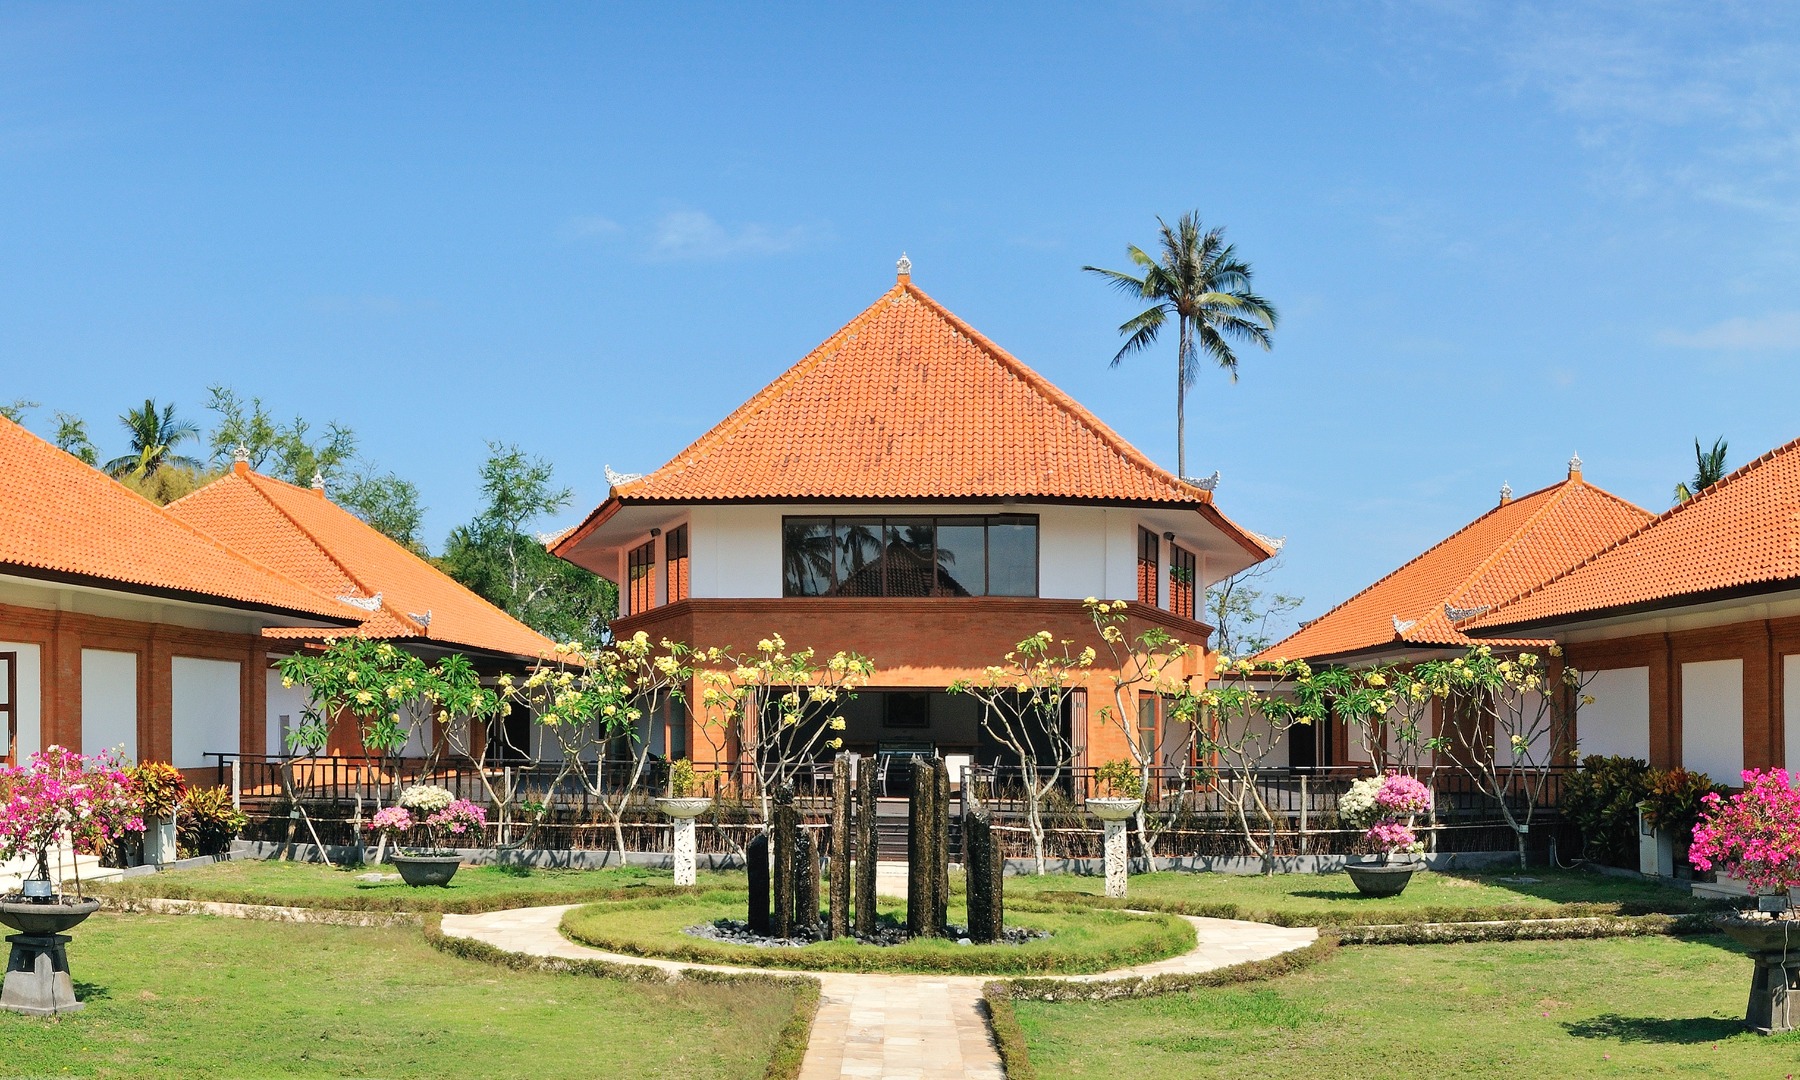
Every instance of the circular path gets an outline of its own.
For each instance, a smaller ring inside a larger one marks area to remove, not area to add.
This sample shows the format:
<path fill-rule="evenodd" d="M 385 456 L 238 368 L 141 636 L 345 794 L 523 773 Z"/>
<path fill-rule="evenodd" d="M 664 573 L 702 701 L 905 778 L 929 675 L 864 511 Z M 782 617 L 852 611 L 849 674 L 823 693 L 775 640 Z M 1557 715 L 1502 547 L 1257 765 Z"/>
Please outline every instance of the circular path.
<path fill-rule="evenodd" d="M 767 974 L 814 976 L 821 985 L 820 1009 L 813 1023 L 800 1080 L 932 1080 L 958 1078 L 1005 1080 L 981 1002 L 981 986 L 1004 976 L 889 975 L 768 969 Z M 500 949 L 529 956 L 599 960 L 652 967 L 676 973 L 686 970 L 759 971 L 764 969 L 690 963 L 618 954 L 574 944 L 559 931 L 563 915 L 580 904 L 515 909 L 478 915 L 444 915 L 441 923 L 444 934 L 481 941 Z M 1197 947 L 1178 957 L 1094 975 L 1055 977 L 1076 982 L 1111 981 L 1205 971 L 1249 961 L 1267 959 L 1304 946 L 1317 939 L 1316 928 L 1287 928 L 1233 920 L 1185 917 L 1196 929 Z"/>

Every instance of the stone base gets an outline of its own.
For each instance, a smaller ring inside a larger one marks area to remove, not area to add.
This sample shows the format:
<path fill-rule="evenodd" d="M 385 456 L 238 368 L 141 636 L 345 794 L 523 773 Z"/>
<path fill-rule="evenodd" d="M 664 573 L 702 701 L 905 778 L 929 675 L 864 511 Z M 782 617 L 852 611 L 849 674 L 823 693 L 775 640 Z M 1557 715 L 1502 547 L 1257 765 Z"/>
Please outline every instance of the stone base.
<path fill-rule="evenodd" d="M 75 996 L 66 955 L 66 944 L 72 939 L 65 934 L 17 934 L 5 938 L 11 945 L 4 983 L 0 988 L 0 1008 L 29 1015 L 49 1016 L 78 1011 L 85 1007 Z"/>
<path fill-rule="evenodd" d="M 1755 953 L 1751 955 L 1755 965 L 1745 1021 L 1752 1030 L 1765 1035 L 1778 1034 L 1794 1030 L 1795 1013 L 1800 1013 L 1800 963 L 1800 956 L 1780 953 Z"/>

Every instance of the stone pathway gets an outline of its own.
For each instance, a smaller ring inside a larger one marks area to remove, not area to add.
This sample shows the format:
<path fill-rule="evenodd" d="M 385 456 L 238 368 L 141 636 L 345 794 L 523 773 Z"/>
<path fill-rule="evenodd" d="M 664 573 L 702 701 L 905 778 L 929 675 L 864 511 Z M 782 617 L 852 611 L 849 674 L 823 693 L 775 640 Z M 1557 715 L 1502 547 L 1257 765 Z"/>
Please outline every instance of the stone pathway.
<path fill-rule="evenodd" d="M 958 1078 L 1005 1080 L 980 999 L 981 985 L 995 977 L 966 976 L 948 977 L 781 971 L 768 972 L 783 975 L 810 974 L 821 983 L 821 1000 L 801 1072 L 801 1080 L 932 1080 Z M 478 915 L 444 915 L 442 932 L 485 942 L 497 948 L 526 955 L 638 964 L 673 972 L 685 970 L 744 971 L 753 969 L 628 956 L 576 945 L 559 933 L 562 916 L 578 904 L 517 909 Z M 1318 937 L 1315 929 L 1278 927 L 1241 921 L 1187 917 L 1196 930 L 1197 947 L 1179 957 L 1096 975 L 1062 977 L 1074 981 L 1103 981 L 1201 972 L 1242 962 L 1269 958 L 1307 945 Z"/>

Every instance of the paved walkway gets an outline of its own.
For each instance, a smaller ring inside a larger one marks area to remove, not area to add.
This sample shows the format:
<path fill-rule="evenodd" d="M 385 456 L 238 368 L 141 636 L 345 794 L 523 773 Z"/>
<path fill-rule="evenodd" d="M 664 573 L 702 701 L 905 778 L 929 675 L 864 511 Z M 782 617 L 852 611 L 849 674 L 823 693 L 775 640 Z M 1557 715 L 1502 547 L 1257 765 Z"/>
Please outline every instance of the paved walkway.
<path fill-rule="evenodd" d="M 995 977 L 964 976 L 944 977 L 782 971 L 773 974 L 812 974 L 821 983 L 821 1000 L 801 1072 L 801 1080 L 954 1080 L 1005 1080 L 980 999 L 981 986 Z M 753 969 L 628 956 L 576 945 L 560 933 L 562 916 L 576 905 L 516 909 L 479 915 L 444 915 L 443 933 L 478 940 L 504 950 L 527 955 L 638 964 L 677 973 L 684 970 L 744 971 Z M 1119 980 L 1175 973 L 1196 973 L 1251 960 L 1266 959 L 1311 943 L 1318 933 L 1312 928 L 1285 928 L 1247 922 L 1190 917 L 1199 942 L 1192 951 L 1174 958 L 1096 975 L 1063 977 L 1075 981 Z"/>

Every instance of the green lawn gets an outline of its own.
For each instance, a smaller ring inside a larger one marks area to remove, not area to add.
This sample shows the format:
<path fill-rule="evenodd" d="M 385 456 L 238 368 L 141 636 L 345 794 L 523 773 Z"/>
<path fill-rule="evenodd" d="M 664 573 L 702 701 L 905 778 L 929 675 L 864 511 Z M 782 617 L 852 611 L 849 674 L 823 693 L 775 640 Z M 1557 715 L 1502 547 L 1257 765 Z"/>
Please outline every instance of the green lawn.
<path fill-rule="evenodd" d="M 1387 898 L 1361 897 L 1345 873 L 1272 875 L 1268 876 L 1169 872 L 1131 876 L 1127 905 L 1187 914 L 1246 919 L 1288 925 L 1347 926 L 1418 920 L 1445 921 L 1573 915 L 1682 913 L 1709 907 L 1686 892 L 1639 879 L 1627 879 L 1588 872 L 1537 869 L 1476 874 L 1423 872 L 1415 874 L 1403 895 Z M 1068 875 L 1007 878 L 1008 897 L 1069 898 L 1071 892 L 1097 897 L 1105 889 L 1102 878 Z"/>
<path fill-rule="evenodd" d="M 747 988 L 688 981 L 663 985 L 508 970 L 447 956 L 431 948 L 416 929 L 357 929 L 193 917 L 99 915 L 77 928 L 69 952 L 85 1011 L 50 1021 L 0 1012 L 0 1076 L 181 1077 L 353 1076 L 366 1077 L 760 1077 L 796 1001 L 796 990 L 776 984 Z"/>
<path fill-rule="evenodd" d="M 446 888 L 412 888 L 399 881 L 365 882 L 358 877 L 370 873 L 394 874 L 391 866 L 367 866 L 345 869 L 321 864 L 233 859 L 192 870 L 169 871 L 125 880 L 95 889 L 96 896 L 147 897 L 361 910 L 464 913 L 537 905 L 574 903 L 674 890 L 670 871 L 633 867 L 599 870 L 565 870 L 486 866 L 463 866 Z M 702 885 L 744 888 L 744 873 L 700 874 Z"/>
<path fill-rule="evenodd" d="M 1006 911 L 1007 926 L 1050 930 L 1052 936 L 1018 945 L 961 945 L 949 940 L 913 940 L 897 946 L 877 947 L 849 941 L 829 941 L 793 948 L 759 948 L 712 941 L 683 933 L 684 928 L 724 918 L 746 918 L 746 894 L 721 891 L 676 898 L 661 897 L 592 905 L 567 913 L 562 927 L 567 935 L 580 943 L 617 952 L 695 961 L 807 970 L 952 972 L 978 974 L 1092 973 L 1176 955 L 1193 947 L 1195 939 L 1191 925 L 1170 915 L 1140 916 L 1111 911 L 1075 909 L 1023 910 L 1015 906 Z M 904 908 L 883 904 L 882 914 L 903 919 Z M 965 917 L 961 906 L 951 905 L 949 921 L 960 924 Z"/>
<path fill-rule="evenodd" d="M 1681 1075 L 1779 1080 L 1800 1070 L 1800 1036 L 1758 1037 L 1740 1026 L 1752 965 L 1722 938 L 1645 937 L 1573 942 L 1346 948 L 1320 965 L 1264 983 L 1108 1003 L 1016 1003 L 1032 1063 L 1041 1077 L 1152 1080 L 1243 1076 L 1588 1077 Z"/>

